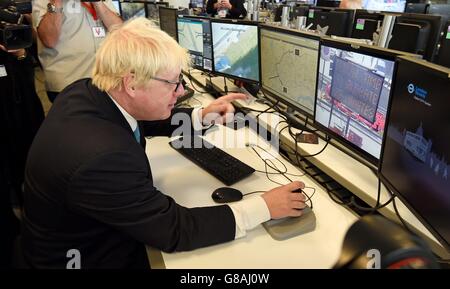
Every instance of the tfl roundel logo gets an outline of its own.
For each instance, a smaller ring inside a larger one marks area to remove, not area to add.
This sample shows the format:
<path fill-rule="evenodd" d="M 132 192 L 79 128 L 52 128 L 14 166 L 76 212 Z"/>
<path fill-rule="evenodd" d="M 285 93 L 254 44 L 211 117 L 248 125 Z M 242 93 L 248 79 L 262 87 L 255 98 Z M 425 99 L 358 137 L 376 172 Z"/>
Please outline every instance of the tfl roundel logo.
<path fill-rule="evenodd" d="M 407 89 L 410 94 L 414 93 L 415 89 L 415 88 L 414 84 L 410 83 L 407 87 Z"/>

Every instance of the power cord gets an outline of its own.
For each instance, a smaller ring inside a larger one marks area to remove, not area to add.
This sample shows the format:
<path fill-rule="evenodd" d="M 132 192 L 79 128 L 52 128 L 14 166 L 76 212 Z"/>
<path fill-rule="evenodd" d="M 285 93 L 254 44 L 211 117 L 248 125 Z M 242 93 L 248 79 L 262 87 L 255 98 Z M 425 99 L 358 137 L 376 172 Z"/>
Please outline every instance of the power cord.
<path fill-rule="evenodd" d="M 263 148 L 258 145 L 252 145 L 248 144 L 248 145 L 264 163 L 265 165 L 265 171 L 258 171 L 261 172 L 266 173 L 266 176 L 268 180 L 279 185 L 286 185 L 275 181 L 268 176 L 273 173 L 268 172 L 268 167 L 269 167 L 274 170 L 279 174 L 286 178 L 289 182 L 293 182 L 292 181 L 287 175 L 296 176 L 303 176 L 304 174 L 303 175 L 299 175 L 291 174 L 287 173 L 287 167 L 277 158 L 272 154 Z M 262 150 L 273 157 L 284 166 L 285 171 L 281 171 L 271 160 L 264 159 L 256 150 L 254 147 L 256 147 Z M 302 191 L 302 192 L 306 197 L 305 203 L 308 202 L 310 203 L 310 207 L 312 210 L 313 206 L 312 198 L 314 195 L 316 190 L 312 187 L 305 186 L 305 187 Z M 312 194 L 310 195 L 306 193 L 304 189 L 309 189 L 313 190 Z"/>

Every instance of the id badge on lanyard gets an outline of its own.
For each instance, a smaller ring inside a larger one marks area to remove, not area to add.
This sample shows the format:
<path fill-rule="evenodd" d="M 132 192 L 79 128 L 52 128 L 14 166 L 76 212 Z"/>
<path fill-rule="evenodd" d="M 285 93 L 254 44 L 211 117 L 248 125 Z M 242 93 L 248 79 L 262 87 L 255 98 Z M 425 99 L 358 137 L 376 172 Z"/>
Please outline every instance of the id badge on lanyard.
<path fill-rule="evenodd" d="M 104 27 L 99 25 L 98 21 L 97 23 L 96 21 L 96 26 L 92 27 L 93 34 L 95 38 L 104 38 L 106 36 L 106 32 Z"/>
<path fill-rule="evenodd" d="M 101 21 L 98 18 L 97 13 L 94 6 L 93 7 L 92 3 L 86 2 L 81 2 L 81 3 L 92 16 L 95 23 L 95 24 L 92 28 L 92 32 L 94 37 L 97 38 L 103 38 L 106 36 L 106 32 L 104 27 L 101 25 Z"/>

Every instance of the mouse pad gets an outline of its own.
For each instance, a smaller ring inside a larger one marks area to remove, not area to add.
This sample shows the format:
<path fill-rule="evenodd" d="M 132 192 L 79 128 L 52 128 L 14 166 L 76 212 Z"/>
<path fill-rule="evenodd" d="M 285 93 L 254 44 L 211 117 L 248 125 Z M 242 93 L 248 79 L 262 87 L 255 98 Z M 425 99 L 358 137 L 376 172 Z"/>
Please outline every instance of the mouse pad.
<path fill-rule="evenodd" d="M 290 217 L 274 220 L 270 220 L 262 224 L 263 226 L 273 239 L 278 240 L 284 240 L 306 233 L 310 232 L 314 230 L 316 226 L 316 218 L 314 213 L 309 207 L 305 208 L 302 216 L 298 217 Z"/>

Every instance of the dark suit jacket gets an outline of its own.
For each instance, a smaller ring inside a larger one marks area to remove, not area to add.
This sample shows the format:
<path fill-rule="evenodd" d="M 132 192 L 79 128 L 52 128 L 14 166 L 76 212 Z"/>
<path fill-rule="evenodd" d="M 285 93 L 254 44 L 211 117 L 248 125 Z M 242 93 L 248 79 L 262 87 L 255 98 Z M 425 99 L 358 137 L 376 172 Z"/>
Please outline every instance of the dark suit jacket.
<path fill-rule="evenodd" d="M 149 163 L 144 150 L 145 142 L 143 135 L 169 135 L 176 127 L 170 125 L 170 120 L 140 123 L 142 145 L 136 141 L 128 123 L 107 94 L 98 90 L 89 79 L 83 79 L 67 87 L 58 97 L 32 144 L 27 163 L 26 172 L 25 215 L 22 236 L 22 247 L 26 259 L 31 266 L 43 268 L 65 268 L 70 258 L 66 257 L 67 250 L 78 249 L 81 257 L 81 268 L 140 268 L 148 266 L 144 244 L 169 252 L 188 250 L 233 240 L 235 233 L 235 219 L 229 206 L 194 208 L 190 209 L 177 205 L 173 199 L 163 194 L 154 187 Z"/>
<path fill-rule="evenodd" d="M 231 3 L 232 7 L 233 8 L 228 11 L 227 18 L 231 18 L 236 19 L 243 18 L 247 15 L 247 11 L 244 6 L 244 0 L 230 0 L 230 5 Z M 214 9 L 214 4 L 218 2 L 218 0 L 208 0 L 206 9 L 208 14 L 212 14 L 210 15 L 214 16 L 217 14 L 217 9 Z"/>

